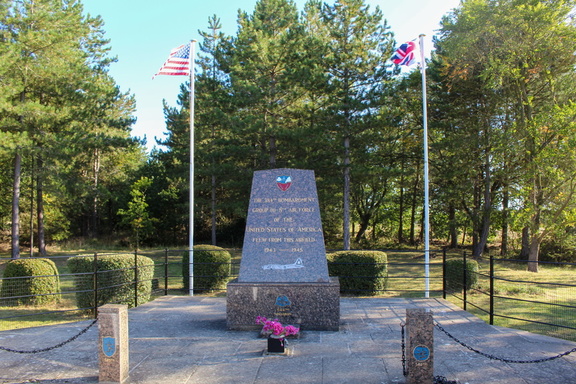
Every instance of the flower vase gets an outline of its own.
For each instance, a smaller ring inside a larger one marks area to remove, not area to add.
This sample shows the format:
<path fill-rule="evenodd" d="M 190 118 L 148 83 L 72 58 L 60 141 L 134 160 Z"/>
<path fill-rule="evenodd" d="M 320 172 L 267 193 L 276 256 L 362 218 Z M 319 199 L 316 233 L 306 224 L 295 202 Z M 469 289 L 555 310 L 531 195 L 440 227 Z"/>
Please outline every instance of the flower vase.
<path fill-rule="evenodd" d="M 283 336 L 269 335 L 268 338 L 268 347 L 267 349 L 269 353 L 284 353 L 285 351 L 285 340 Z"/>

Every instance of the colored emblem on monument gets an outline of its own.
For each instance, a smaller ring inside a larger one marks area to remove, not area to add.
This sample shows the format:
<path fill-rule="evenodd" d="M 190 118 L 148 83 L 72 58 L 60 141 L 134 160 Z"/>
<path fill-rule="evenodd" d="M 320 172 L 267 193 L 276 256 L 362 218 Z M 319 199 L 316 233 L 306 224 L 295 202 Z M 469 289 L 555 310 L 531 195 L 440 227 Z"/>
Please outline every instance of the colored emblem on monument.
<path fill-rule="evenodd" d="M 292 305 L 291 304 L 291 303 L 287 296 L 283 295 L 282 296 L 278 296 L 275 303 L 276 306 L 284 307 Z"/>
<path fill-rule="evenodd" d="M 277 184 L 279 188 L 283 191 L 284 191 L 288 190 L 291 185 L 292 181 L 290 176 L 278 176 L 276 179 Z"/>
<path fill-rule="evenodd" d="M 102 340 L 102 348 L 104 355 L 108 357 L 112 357 L 115 354 L 116 350 L 116 339 L 113 337 L 104 337 Z"/>

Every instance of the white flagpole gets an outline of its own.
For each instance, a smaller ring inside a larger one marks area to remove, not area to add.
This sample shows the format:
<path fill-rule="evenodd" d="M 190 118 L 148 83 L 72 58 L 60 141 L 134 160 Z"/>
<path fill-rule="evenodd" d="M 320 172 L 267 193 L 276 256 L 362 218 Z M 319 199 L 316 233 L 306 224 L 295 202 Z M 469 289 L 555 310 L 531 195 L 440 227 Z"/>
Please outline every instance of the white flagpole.
<path fill-rule="evenodd" d="M 195 46 L 196 40 L 191 40 L 190 45 L 190 150 L 189 183 L 189 263 L 189 295 L 194 296 L 194 275 L 193 270 L 194 260 L 193 256 L 194 236 L 194 156 L 194 124 L 195 84 L 195 75 L 194 71 L 195 65 Z"/>
<path fill-rule="evenodd" d="M 424 242 L 425 264 L 425 297 L 429 298 L 429 273 L 430 251 L 429 245 L 430 241 L 429 232 L 429 204 L 428 155 L 428 138 L 427 115 L 427 103 L 426 80 L 426 64 L 424 54 L 424 34 L 420 35 L 421 70 L 422 78 L 422 94 L 423 116 L 423 136 L 424 158 Z"/>

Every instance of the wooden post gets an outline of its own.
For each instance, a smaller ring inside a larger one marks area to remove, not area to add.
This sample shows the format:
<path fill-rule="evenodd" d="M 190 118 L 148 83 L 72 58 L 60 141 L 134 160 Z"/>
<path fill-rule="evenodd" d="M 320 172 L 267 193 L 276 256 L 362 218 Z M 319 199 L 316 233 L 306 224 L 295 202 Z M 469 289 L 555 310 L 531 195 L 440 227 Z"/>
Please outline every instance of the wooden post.
<path fill-rule="evenodd" d="M 99 383 L 123 383 L 128 378 L 129 366 L 129 353 L 128 318 L 127 305 L 111 304 L 101 306 L 98 310 L 99 342 Z"/>
<path fill-rule="evenodd" d="M 408 374 L 406 384 L 433 384 L 434 377 L 433 370 L 433 331 L 434 327 L 433 322 L 432 312 L 425 309 L 412 309 L 408 308 L 406 311 L 406 327 L 408 340 L 406 353 Z"/>

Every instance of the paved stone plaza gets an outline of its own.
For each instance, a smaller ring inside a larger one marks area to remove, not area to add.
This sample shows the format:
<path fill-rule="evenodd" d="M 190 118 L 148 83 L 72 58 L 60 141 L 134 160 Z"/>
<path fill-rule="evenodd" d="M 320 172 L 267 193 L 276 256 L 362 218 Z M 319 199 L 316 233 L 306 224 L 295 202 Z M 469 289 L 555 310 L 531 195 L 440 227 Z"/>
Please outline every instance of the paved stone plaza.
<path fill-rule="evenodd" d="M 289 343 L 293 351 L 287 356 L 271 356 L 263 353 L 266 343 L 255 331 L 227 331 L 226 326 L 226 298 L 166 296 L 129 311 L 130 369 L 128 383 L 201 384 L 252 383 L 256 384 L 273 383 L 349 383 L 376 384 L 405 382 L 402 372 L 400 324 L 405 318 L 406 308 L 431 308 L 435 319 L 451 334 L 475 348 L 487 353 L 516 360 L 531 360 L 556 355 L 576 347 L 576 343 L 516 330 L 491 326 L 442 299 L 341 298 L 341 326 L 338 332 L 307 331 L 303 328 L 302 337 Z M 436 329 L 434 351 L 435 373 L 462 384 L 571 384 L 576 383 L 576 353 L 553 361 L 535 364 L 512 364 L 487 359 L 460 346 Z M 94 326 L 88 332 L 64 347 L 49 352 L 27 355 L 0 351 L 0 383 L 98 383 L 98 329 Z M 0 346 L 24 350 L 49 347 L 69 338 L 88 325 L 90 320 L 78 323 L 0 332 Z"/>

